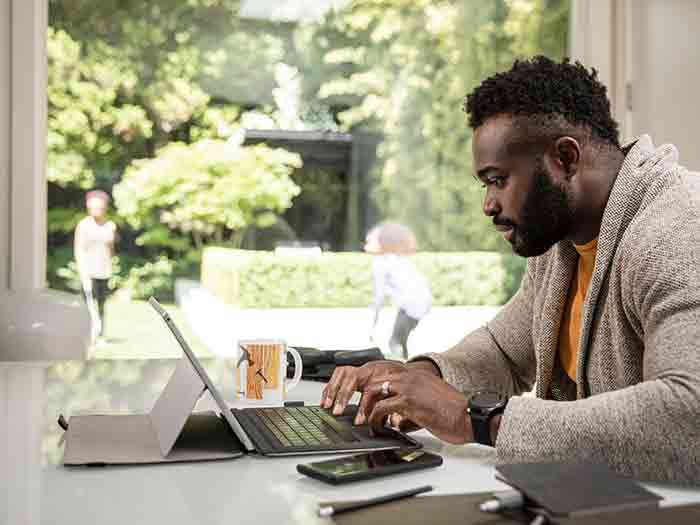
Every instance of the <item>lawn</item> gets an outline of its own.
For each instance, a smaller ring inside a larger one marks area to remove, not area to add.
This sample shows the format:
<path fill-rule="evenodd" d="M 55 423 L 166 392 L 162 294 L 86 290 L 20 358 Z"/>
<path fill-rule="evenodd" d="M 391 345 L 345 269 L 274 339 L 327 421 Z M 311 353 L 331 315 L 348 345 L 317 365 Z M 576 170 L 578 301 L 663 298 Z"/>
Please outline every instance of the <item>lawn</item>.
<path fill-rule="evenodd" d="M 163 321 L 159 317 L 148 303 L 143 301 L 130 301 L 114 297 L 108 300 L 105 309 L 105 341 L 92 347 L 89 352 L 89 358 L 97 359 L 162 358 L 176 358 L 182 355 L 178 344 Z M 181 311 L 175 304 L 162 304 L 170 314 L 197 356 L 210 356 L 211 354 L 194 336 Z"/>

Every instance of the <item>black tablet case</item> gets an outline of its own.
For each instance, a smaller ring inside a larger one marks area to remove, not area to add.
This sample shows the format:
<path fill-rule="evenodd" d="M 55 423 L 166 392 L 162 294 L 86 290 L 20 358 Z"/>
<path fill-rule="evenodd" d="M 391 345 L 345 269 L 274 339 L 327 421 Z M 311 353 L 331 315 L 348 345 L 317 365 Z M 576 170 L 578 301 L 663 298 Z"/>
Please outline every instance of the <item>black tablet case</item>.
<path fill-rule="evenodd" d="M 643 507 L 657 507 L 660 497 L 641 486 L 633 480 L 620 476 L 604 465 L 593 463 L 574 463 L 553 462 L 545 463 L 504 464 L 496 467 L 497 478 L 521 491 L 526 497 L 545 509 L 553 516 L 579 516 L 596 513 L 617 511 Z"/>
<path fill-rule="evenodd" d="M 124 464 L 163 463 L 189 461 L 198 461 L 235 458 L 243 455 L 243 447 L 224 421 L 214 412 L 191 413 L 206 387 L 187 358 L 181 358 L 178 363 L 169 381 L 150 412 L 146 414 L 74 415 L 70 417 L 65 435 L 66 443 L 63 462 L 66 466 Z"/>

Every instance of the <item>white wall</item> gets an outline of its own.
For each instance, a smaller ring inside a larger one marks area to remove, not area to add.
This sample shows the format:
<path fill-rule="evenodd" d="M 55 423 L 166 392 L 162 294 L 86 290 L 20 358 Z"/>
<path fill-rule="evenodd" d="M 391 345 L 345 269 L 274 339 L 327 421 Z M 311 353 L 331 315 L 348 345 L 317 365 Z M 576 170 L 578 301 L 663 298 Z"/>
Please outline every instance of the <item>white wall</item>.
<path fill-rule="evenodd" d="M 46 0 L 0 0 L 0 290 L 30 291 L 43 289 L 45 285 L 46 261 L 46 95 L 46 30 L 48 7 Z"/>
<path fill-rule="evenodd" d="M 44 0 L 11 0 L 11 74 L 10 135 L 11 139 L 10 206 L 10 289 L 17 291 L 27 291 L 44 289 L 46 280 L 46 250 L 47 238 L 46 209 L 47 205 L 46 162 L 47 122 L 47 65 L 46 30 L 48 23 L 48 2 Z"/>
<path fill-rule="evenodd" d="M 620 124 L 623 141 L 643 133 L 649 133 L 656 144 L 671 142 L 679 148 L 681 163 L 700 172 L 700 149 L 697 144 L 695 124 L 700 122 L 700 105 L 696 100 L 700 85 L 700 0 L 572 0 L 571 55 L 586 64 L 597 68 L 601 79 L 608 87 L 614 115 Z"/>
<path fill-rule="evenodd" d="M 11 35 L 10 30 L 10 0 L 0 0 L 0 292 L 8 288 L 9 246 L 9 206 L 10 138 L 10 119 L 9 115 L 10 105 L 10 42 Z"/>
<path fill-rule="evenodd" d="M 656 144 L 671 142 L 679 148 L 681 163 L 700 172 L 700 149 L 698 140 L 700 121 L 700 37 L 700 0 L 637 0 L 631 12 L 630 67 L 632 92 L 630 130 L 636 134 L 649 130 Z"/>

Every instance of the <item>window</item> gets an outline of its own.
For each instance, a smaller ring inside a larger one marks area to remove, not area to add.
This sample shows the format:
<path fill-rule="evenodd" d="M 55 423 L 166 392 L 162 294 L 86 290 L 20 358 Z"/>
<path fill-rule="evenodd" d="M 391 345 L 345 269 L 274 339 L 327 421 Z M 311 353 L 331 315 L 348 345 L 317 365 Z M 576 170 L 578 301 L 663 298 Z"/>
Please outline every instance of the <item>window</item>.
<path fill-rule="evenodd" d="M 50 286 L 79 293 L 80 279 L 73 258 L 73 231 L 84 214 L 85 190 L 100 188 L 111 196 L 109 215 L 120 235 L 110 287 L 115 291 L 106 306 L 106 344 L 93 355 L 136 355 L 154 319 L 141 300 L 152 293 L 180 303 L 182 323 L 190 325 L 202 353 L 233 346 L 230 340 L 280 329 L 291 343 L 330 347 L 370 345 L 372 285 L 369 257 L 361 255 L 366 233 L 378 222 L 390 219 L 407 225 L 415 233 L 420 254 L 412 260 L 432 286 L 433 311 L 411 336 L 408 347 L 415 352 L 429 344 L 442 347 L 450 342 L 430 339 L 464 307 L 478 324 L 517 288 L 520 266 L 480 212 L 481 188 L 470 177 L 469 133 L 461 107 L 462 98 L 481 77 L 508 66 L 519 54 L 542 52 L 556 57 L 566 54 L 569 1 L 493 2 L 415 2 L 409 9 L 391 5 L 379 13 L 369 3 L 323 0 L 312 2 L 231 1 L 184 2 L 173 10 L 151 1 L 120 9 L 70 0 L 51 0 L 48 21 L 48 241 L 47 276 Z M 383 311 L 374 339 L 386 348 L 393 322 L 393 312 Z M 227 319 L 219 336 L 206 335 L 212 319 Z M 501 269 L 489 274 L 476 271 L 485 256 Z M 454 270 L 463 272 L 462 280 L 443 278 Z M 303 316 L 299 308 L 312 308 L 314 315 Z M 304 281 L 311 269 L 319 273 Z"/>

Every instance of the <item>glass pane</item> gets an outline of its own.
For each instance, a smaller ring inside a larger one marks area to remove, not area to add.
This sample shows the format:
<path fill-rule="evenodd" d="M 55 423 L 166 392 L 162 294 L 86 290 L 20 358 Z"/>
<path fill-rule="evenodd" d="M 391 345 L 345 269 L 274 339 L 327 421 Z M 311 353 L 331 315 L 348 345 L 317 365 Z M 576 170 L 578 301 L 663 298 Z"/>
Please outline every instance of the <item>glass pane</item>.
<path fill-rule="evenodd" d="M 568 0 L 433 1 L 373 0 L 187 0 L 120 1 L 50 0 L 49 56 L 48 281 L 52 287 L 78 293 L 91 290 L 96 343 L 92 355 L 106 357 L 178 355 L 178 350 L 144 301 L 152 294 L 167 303 L 199 353 L 236 354 L 236 339 L 280 336 L 293 345 L 350 349 L 377 346 L 388 356 L 443 350 L 490 317 L 517 289 L 524 265 L 481 212 L 482 188 L 472 177 L 470 133 L 462 107 L 465 95 L 488 75 L 508 68 L 516 57 L 544 54 L 558 59 L 565 55 L 570 7 Z M 386 220 L 406 227 L 378 232 L 376 254 L 366 254 L 366 235 Z M 397 268 L 408 268 L 408 277 L 396 278 Z M 382 303 L 376 327 L 373 303 Z M 377 268 L 388 272 L 382 289 Z"/>

